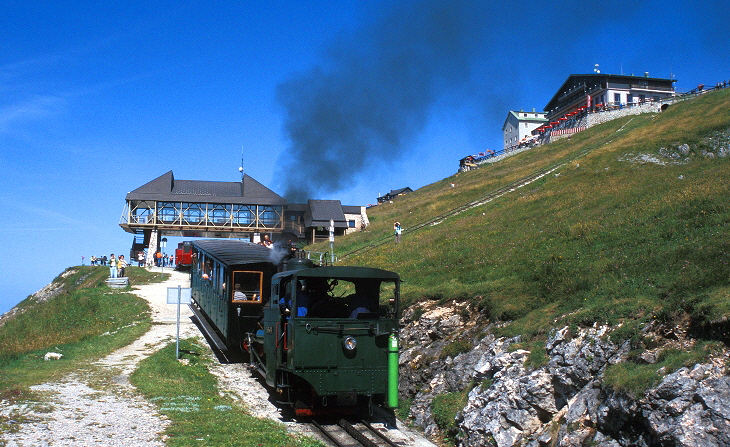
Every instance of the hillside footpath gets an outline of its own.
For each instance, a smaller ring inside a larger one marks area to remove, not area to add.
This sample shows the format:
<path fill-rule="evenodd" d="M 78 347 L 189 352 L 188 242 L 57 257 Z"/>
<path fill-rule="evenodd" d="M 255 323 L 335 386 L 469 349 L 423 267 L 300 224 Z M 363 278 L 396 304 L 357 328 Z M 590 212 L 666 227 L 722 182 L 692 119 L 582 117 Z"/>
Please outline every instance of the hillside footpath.
<path fill-rule="evenodd" d="M 161 435 L 169 422 L 158 413 L 156 407 L 139 395 L 129 381 L 129 377 L 140 361 L 176 338 L 177 306 L 166 303 L 167 287 L 189 287 L 188 274 L 167 270 L 172 276 L 163 283 L 135 286 L 133 292 L 149 302 L 153 324 L 150 330 L 136 341 L 100 360 L 89 368 L 72 374 L 57 382 L 38 385 L 33 390 L 47 396 L 47 403 L 0 409 L 4 413 L 22 413 L 26 420 L 17 433 L 7 433 L 3 435 L 7 447 L 60 445 L 75 446 L 103 445 L 111 447 L 127 447 L 132 445 L 141 447 L 164 446 L 164 439 Z M 191 314 L 187 306 L 181 306 L 180 338 L 196 337 L 199 333 L 189 318 Z"/>

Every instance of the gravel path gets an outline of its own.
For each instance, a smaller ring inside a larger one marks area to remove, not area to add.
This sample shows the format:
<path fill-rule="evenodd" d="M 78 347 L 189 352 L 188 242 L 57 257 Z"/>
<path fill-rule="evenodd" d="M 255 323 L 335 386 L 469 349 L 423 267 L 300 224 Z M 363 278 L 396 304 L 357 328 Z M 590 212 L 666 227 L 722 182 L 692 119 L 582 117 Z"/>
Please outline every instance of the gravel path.
<path fill-rule="evenodd" d="M 114 352 L 96 363 L 103 368 L 90 375 L 73 374 L 56 383 L 47 383 L 31 388 L 49 397 L 47 404 L 8 406 L 0 408 L 0 415 L 22 414 L 28 422 L 23 423 L 18 433 L 5 433 L 0 437 L 8 447 L 21 446 L 113 446 L 165 446 L 161 433 L 169 422 L 157 412 L 156 407 L 143 399 L 129 382 L 129 376 L 141 360 L 176 338 L 177 306 L 166 304 L 167 287 L 189 287 L 188 274 L 172 271 L 172 275 L 165 283 L 136 286 L 134 292 L 149 302 L 152 310 L 153 325 L 150 331 L 131 344 Z M 197 329 L 191 322 L 189 308 L 181 305 L 181 317 L 180 338 L 200 335 Z"/>

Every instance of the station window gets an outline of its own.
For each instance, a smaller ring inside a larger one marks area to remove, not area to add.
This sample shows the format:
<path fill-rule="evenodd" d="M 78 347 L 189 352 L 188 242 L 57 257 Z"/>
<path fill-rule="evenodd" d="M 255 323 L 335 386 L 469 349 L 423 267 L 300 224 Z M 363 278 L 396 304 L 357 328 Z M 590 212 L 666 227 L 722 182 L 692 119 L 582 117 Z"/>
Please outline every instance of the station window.
<path fill-rule="evenodd" d="M 252 206 L 244 205 L 238 205 L 234 206 L 233 213 L 233 220 L 234 224 L 246 226 L 251 225 L 254 219 L 254 212 Z"/>
<path fill-rule="evenodd" d="M 203 221 L 205 214 L 205 204 L 193 203 L 183 203 L 183 218 L 186 223 L 200 223 Z"/>
<path fill-rule="evenodd" d="M 211 205 L 208 211 L 208 218 L 210 222 L 216 225 L 223 225 L 227 223 L 230 215 L 230 206 L 226 205 L 222 205 Z"/>
<path fill-rule="evenodd" d="M 273 227 L 279 226 L 280 221 L 280 217 L 282 208 L 280 207 L 269 206 L 259 207 L 260 213 L 260 221 L 263 226 L 268 228 Z"/>
<path fill-rule="evenodd" d="M 176 221 L 177 217 L 177 211 L 175 203 L 169 202 L 160 202 L 158 205 L 158 219 L 164 223 L 172 223 Z"/>

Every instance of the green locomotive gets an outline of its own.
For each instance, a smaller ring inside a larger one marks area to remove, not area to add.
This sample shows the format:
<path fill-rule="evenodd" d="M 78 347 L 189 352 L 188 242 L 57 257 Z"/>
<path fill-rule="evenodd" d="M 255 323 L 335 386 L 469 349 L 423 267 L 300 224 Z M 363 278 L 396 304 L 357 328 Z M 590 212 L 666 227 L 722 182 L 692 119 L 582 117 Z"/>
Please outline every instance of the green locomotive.
<path fill-rule="evenodd" d="M 250 365 L 276 390 L 281 403 L 292 406 L 298 416 L 314 415 L 333 409 L 337 411 L 362 406 L 382 405 L 391 409 L 397 407 L 398 369 L 398 333 L 400 278 L 395 272 L 373 268 L 328 266 L 315 268 L 309 260 L 293 258 L 281 264 L 262 258 L 271 253 L 269 249 L 244 241 L 194 241 L 194 258 L 191 279 L 194 303 L 192 307 L 210 337 L 219 349 L 242 349 L 247 353 Z M 242 291 L 246 296 L 245 300 L 236 299 L 236 293 Z"/>

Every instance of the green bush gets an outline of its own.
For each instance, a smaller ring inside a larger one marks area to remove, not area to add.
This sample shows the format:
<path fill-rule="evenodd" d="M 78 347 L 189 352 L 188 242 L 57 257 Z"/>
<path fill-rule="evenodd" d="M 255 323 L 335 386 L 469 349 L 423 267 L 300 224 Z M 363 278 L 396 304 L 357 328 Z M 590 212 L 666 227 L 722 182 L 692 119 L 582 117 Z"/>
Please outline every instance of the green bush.
<path fill-rule="evenodd" d="M 658 356 L 657 363 L 651 364 L 637 363 L 633 361 L 627 361 L 611 365 L 606 368 L 604 376 L 604 384 L 617 390 L 625 392 L 638 399 L 649 389 L 659 384 L 665 375 L 673 373 L 682 367 L 689 367 L 705 361 L 709 355 L 715 355 L 722 350 L 722 344 L 718 342 L 698 342 L 691 351 L 672 349 L 663 350 Z"/>
<path fill-rule="evenodd" d="M 448 357 L 455 357 L 459 354 L 469 352 L 473 347 L 471 342 L 460 339 L 456 339 L 445 346 L 442 350 L 440 354 L 440 358 L 444 359 Z"/>

